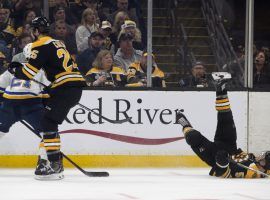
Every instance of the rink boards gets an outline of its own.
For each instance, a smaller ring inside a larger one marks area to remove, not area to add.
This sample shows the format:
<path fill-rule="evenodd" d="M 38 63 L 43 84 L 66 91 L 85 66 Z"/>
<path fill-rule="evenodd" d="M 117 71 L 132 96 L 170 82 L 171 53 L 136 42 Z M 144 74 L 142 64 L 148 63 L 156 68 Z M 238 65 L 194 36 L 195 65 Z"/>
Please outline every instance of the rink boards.
<path fill-rule="evenodd" d="M 67 118 L 59 128 L 61 132 L 62 151 L 80 164 L 91 167 L 148 167 L 205 166 L 196 157 L 184 140 L 180 125 L 175 123 L 176 113 L 178 109 L 184 109 L 186 115 L 194 127 L 205 135 L 208 139 L 212 140 L 214 136 L 216 125 L 215 92 L 211 91 L 204 91 L 200 92 L 192 91 L 101 91 L 85 90 L 80 103 L 95 111 L 100 113 L 104 116 L 113 120 L 131 117 L 131 121 L 120 124 L 111 123 L 78 106 L 74 107 L 70 112 Z M 238 133 L 238 146 L 245 150 L 250 149 L 258 151 L 267 147 L 266 140 L 269 145 L 269 138 L 264 138 L 264 142 L 257 141 L 258 137 L 266 133 L 261 133 L 268 125 L 266 121 L 268 112 L 264 104 L 267 104 L 268 93 L 248 93 L 244 91 L 229 92 L 231 104 Z M 35 164 L 38 151 L 39 139 L 20 123 L 18 123 L 11 128 L 9 133 L 5 137 L 0 140 L 0 166 L 17 167 L 29 167 Z M 247 124 L 251 119 L 255 122 L 250 123 L 249 130 Z M 260 127 L 257 127 L 256 120 L 260 120 Z M 252 135 L 247 133 L 251 130 L 255 133 Z M 248 118 L 249 111 L 253 114 Z M 262 109 L 253 109 L 257 107 Z M 262 120 L 258 119 L 262 116 Z M 252 142 L 248 141 L 252 138 Z"/>

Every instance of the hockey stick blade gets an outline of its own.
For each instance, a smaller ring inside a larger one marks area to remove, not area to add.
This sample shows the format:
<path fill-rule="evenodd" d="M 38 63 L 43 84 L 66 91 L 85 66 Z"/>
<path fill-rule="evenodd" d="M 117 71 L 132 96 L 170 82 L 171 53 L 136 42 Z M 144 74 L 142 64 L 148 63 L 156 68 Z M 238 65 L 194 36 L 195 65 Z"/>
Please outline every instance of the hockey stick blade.
<path fill-rule="evenodd" d="M 94 172 L 92 171 L 90 172 L 83 169 L 79 166 L 72 160 L 62 152 L 61 151 L 62 156 L 68 161 L 76 168 L 84 174 L 89 177 L 108 177 L 109 175 L 109 173 L 104 171 L 105 172 Z M 37 136 L 40 138 L 42 137 L 29 125 L 24 121 L 22 119 L 20 122 L 32 132 Z"/>
<path fill-rule="evenodd" d="M 77 165 L 77 164 L 64 154 L 62 152 L 63 157 L 67 160 L 72 164 L 79 170 L 84 174 L 87 176 L 92 177 L 108 177 L 109 175 L 109 173 L 104 171 L 105 172 L 96 172 L 90 171 L 92 172 L 86 171 Z"/>
<path fill-rule="evenodd" d="M 113 124 L 119 124 L 130 121 L 131 119 L 131 117 L 125 118 L 127 119 L 117 120 L 113 120 L 106 117 L 100 114 L 89 108 L 85 106 L 80 103 L 76 104 L 78 105 L 86 110 L 87 110 L 92 113 L 96 115 L 97 116 L 98 116 L 107 121 Z"/>

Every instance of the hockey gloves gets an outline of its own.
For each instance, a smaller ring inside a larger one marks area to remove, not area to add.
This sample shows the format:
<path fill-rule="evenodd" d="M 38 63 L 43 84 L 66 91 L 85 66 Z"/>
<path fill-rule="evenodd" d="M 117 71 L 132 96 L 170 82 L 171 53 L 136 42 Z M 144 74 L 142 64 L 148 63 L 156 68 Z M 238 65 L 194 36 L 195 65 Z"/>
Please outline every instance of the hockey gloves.
<path fill-rule="evenodd" d="M 12 74 L 14 75 L 16 71 L 16 69 L 21 67 L 24 66 L 20 63 L 18 62 L 11 62 L 8 67 L 8 71 Z"/>
<path fill-rule="evenodd" d="M 221 168 L 225 168 L 228 167 L 229 163 L 229 156 L 228 152 L 224 151 L 225 150 L 221 150 L 217 152 L 215 157 L 216 163 L 217 166 Z"/>

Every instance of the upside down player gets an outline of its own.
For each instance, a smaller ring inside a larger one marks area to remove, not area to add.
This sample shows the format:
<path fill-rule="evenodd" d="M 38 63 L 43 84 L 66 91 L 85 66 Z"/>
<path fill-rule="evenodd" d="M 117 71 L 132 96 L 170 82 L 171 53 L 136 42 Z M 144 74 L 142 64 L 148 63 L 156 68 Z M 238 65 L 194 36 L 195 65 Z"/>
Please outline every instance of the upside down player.
<path fill-rule="evenodd" d="M 177 120 L 183 127 L 183 131 L 186 141 L 191 147 L 193 151 L 197 154 L 199 158 L 213 168 L 209 173 L 212 176 L 227 178 L 262 178 L 266 176 L 262 174 L 255 171 L 257 171 L 265 173 L 269 175 L 270 173 L 270 151 L 263 152 L 260 156 L 256 157 L 251 153 L 244 153 L 241 149 L 237 149 L 236 138 L 237 140 L 237 135 L 229 100 L 225 86 L 226 82 L 230 79 L 230 76 L 220 76 L 216 73 L 217 76 L 213 75 L 217 87 L 216 96 L 217 123 L 217 127 L 213 143 L 206 138 L 198 131 L 194 129 L 183 113 L 179 112 L 177 114 Z M 236 163 L 244 164 L 244 167 Z M 247 169 L 248 166 L 251 169 Z"/>
<path fill-rule="evenodd" d="M 31 80 L 36 73 L 41 69 L 45 70 L 48 80 L 52 83 L 49 92 L 50 97 L 46 103 L 45 112 L 41 122 L 41 134 L 43 137 L 44 144 L 49 162 L 45 160 L 38 163 L 35 173 L 35 178 L 42 180 L 57 180 L 63 178 L 63 169 L 62 155 L 60 149 L 61 142 L 60 141 L 60 136 L 58 132 L 58 125 L 62 123 L 64 119 L 67 115 L 70 109 L 78 103 L 82 94 L 82 87 L 86 86 L 85 80 L 80 73 L 65 46 L 61 41 L 55 40 L 48 36 L 50 26 L 48 20 L 44 17 L 37 17 L 33 20 L 31 25 L 33 29 L 32 32 L 36 39 L 32 46 L 30 59 L 23 67 L 16 70 L 15 75 L 17 78 Z"/>

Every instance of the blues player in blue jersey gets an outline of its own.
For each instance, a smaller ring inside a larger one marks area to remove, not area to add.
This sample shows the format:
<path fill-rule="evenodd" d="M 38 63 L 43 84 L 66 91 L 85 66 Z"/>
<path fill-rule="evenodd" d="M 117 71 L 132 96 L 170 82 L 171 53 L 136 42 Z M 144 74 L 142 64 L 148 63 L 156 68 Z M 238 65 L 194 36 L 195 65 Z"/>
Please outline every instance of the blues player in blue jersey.
<path fill-rule="evenodd" d="M 10 64 L 9 69 L 4 72 L 0 77 L 0 100 L 1 104 L 0 109 L 0 137 L 2 137 L 8 133 L 13 124 L 22 120 L 28 123 L 37 132 L 41 131 L 41 126 L 40 122 L 42 118 L 44 111 L 43 99 L 50 97 L 47 93 L 43 91 L 44 86 L 41 85 L 33 81 L 19 79 L 14 76 L 14 68 L 23 67 L 24 63 L 17 63 L 15 62 Z M 45 84 L 49 84 L 49 81 L 47 80 L 44 72 L 40 71 L 34 78 L 36 80 Z M 23 53 L 27 60 L 31 53 L 31 47 L 32 43 L 29 43 L 24 49 Z M 45 150 L 43 146 L 43 141 L 40 144 L 40 149 L 41 161 L 47 159 Z"/>

